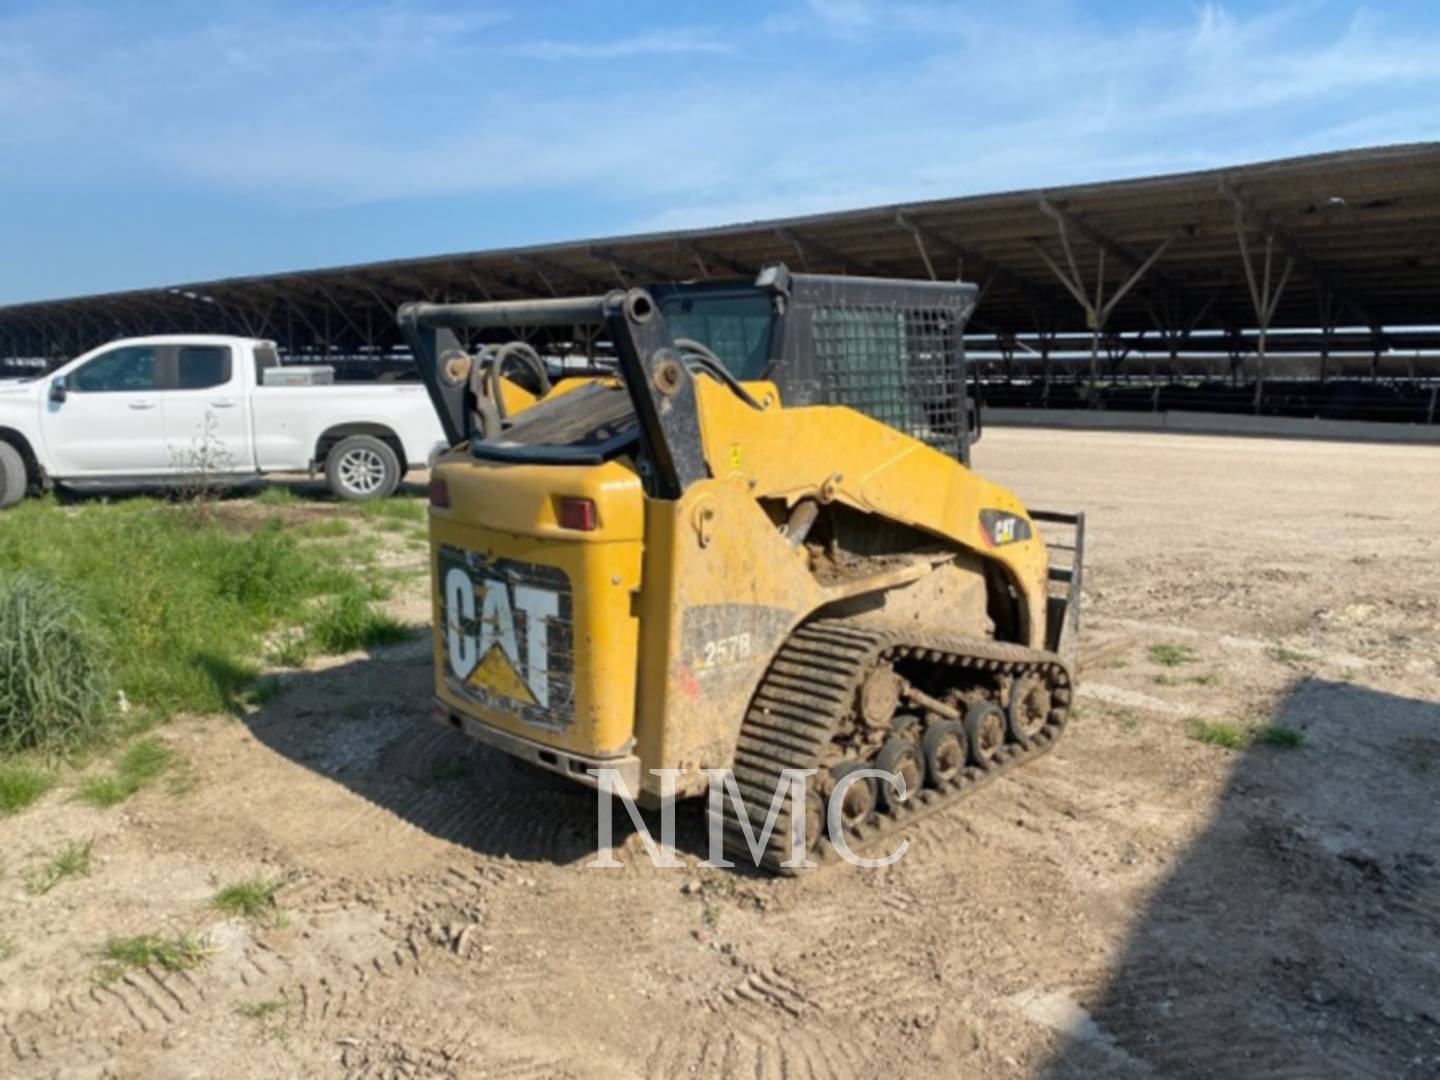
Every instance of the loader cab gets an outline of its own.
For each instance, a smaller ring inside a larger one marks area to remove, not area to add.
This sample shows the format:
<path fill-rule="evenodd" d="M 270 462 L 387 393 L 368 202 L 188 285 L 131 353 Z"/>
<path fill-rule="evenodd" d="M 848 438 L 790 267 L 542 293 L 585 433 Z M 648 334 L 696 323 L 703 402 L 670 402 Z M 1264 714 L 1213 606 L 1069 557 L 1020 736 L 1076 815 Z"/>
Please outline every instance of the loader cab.
<path fill-rule="evenodd" d="M 774 382 L 787 406 L 833 404 L 850 406 L 969 464 L 969 449 L 982 433 L 980 394 L 972 392 L 964 357 L 962 326 L 969 309 L 941 308 L 927 294 L 956 289 L 955 283 L 913 282 L 908 307 L 895 306 L 893 283 L 869 297 L 864 280 L 792 275 L 782 266 L 768 267 L 753 284 L 736 282 L 657 286 L 649 289 L 675 340 L 695 340 L 712 350 L 738 381 L 765 379 Z"/>
<path fill-rule="evenodd" d="M 765 267 L 753 282 L 671 283 L 597 296 L 483 304 L 405 305 L 398 317 L 452 445 L 468 442 L 479 459 L 581 464 L 572 436 L 580 434 L 586 461 L 608 460 L 639 442 L 650 494 L 671 499 L 707 471 L 697 454 L 691 365 L 733 386 L 757 380 L 773 382 L 784 406 L 837 405 L 855 409 L 969 466 L 969 446 L 979 432 L 979 413 L 968 392 L 962 330 L 975 302 L 975 286 L 955 282 L 911 281 L 791 273 L 782 263 Z M 613 352 L 610 387 L 563 394 L 532 409 L 533 415 L 490 425 L 477 435 L 477 381 L 450 375 L 457 360 L 464 371 L 478 371 L 454 330 L 496 332 L 517 326 L 554 330 L 561 335 L 588 323 Z M 673 378 L 662 370 L 679 365 Z"/>
<path fill-rule="evenodd" d="M 652 288 L 651 292 L 675 339 L 694 340 L 706 346 L 720 358 L 729 372 L 741 382 L 766 378 L 773 363 L 772 346 L 775 342 L 776 296 L 772 291 L 746 283 L 670 285 Z"/>

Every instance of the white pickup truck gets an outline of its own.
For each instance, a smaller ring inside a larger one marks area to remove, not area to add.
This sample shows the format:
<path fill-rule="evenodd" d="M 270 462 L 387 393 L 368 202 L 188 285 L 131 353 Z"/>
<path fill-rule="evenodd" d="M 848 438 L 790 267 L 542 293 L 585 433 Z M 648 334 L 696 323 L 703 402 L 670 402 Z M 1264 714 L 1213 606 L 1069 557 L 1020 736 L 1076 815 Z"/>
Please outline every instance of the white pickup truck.
<path fill-rule="evenodd" d="M 330 385 L 267 385 L 266 370 L 280 367 L 274 342 L 224 336 L 169 335 L 119 340 L 94 349 L 43 377 L 0 384 L 0 509 L 15 504 L 27 493 L 58 484 L 80 488 L 168 485 L 199 472 L 217 481 L 245 480 L 276 471 L 323 470 L 331 489 L 343 499 L 364 500 L 391 494 L 410 467 L 423 467 L 444 436 L 426 391 L 420 383 L 345 383 Z"/>

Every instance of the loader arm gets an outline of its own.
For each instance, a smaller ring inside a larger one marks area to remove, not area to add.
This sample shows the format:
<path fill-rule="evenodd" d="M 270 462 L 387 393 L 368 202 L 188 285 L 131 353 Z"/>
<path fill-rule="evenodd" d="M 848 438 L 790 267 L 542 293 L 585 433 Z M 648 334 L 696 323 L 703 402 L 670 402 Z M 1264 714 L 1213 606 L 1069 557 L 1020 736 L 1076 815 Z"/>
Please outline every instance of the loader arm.
<path fill-rule="evenodd" d="M 447 365 L 466 357 L 454 330 L 500 330 L 518 326 L 541 327 L 605 326 L 616 348 L 619 370 L 637 420 L 653 496 L 676 499 L 689 484 L 708 475 L 699 443 L 692 376 L 670 338 L 665 321 L 649 292 L 640 289 L 572 299 L 462 304 L 407 303 L 397 317 L 451 444 L 481 440 L 469 419 L 466 381 L 447 376 Z M 554 462 L 564 459 L 565 454 L 534 455 Z M 526 450 L 510 455 L 513 460 L 525 460 Z"/>

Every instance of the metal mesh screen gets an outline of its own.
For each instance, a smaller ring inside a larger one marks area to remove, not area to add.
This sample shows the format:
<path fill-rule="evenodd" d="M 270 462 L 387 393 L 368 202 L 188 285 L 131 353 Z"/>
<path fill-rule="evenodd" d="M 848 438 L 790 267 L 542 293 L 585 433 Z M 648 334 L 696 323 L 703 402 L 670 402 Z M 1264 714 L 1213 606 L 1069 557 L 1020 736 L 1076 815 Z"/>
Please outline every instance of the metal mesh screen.
<path fill-rule="evenodd" d="M 955 311 L 944 308 L 909 308 L 885 306 L 826 306 L 814 308 L 812 327 L 816 368 L 826 402 L 851 407 L 956 458 L 962 455 L 965 418 L 962 345 Z"/>

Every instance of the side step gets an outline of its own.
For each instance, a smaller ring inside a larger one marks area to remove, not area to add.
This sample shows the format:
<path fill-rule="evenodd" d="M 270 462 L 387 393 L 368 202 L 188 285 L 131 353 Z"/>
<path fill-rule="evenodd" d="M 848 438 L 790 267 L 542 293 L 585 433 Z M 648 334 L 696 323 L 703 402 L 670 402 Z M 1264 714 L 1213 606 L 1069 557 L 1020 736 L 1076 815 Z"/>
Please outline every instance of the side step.
<path fill-rule="evenodd" d="M 1041 530 L 1050 555 L 1047 613 L 1046 648 L 1062 657 L 1073 669 L 1075 665 L 1080 622 L 1085 542 L 1085 514 L 1042 510 L 1029 510 L 1031 520 L 1052 527 Z"/>

